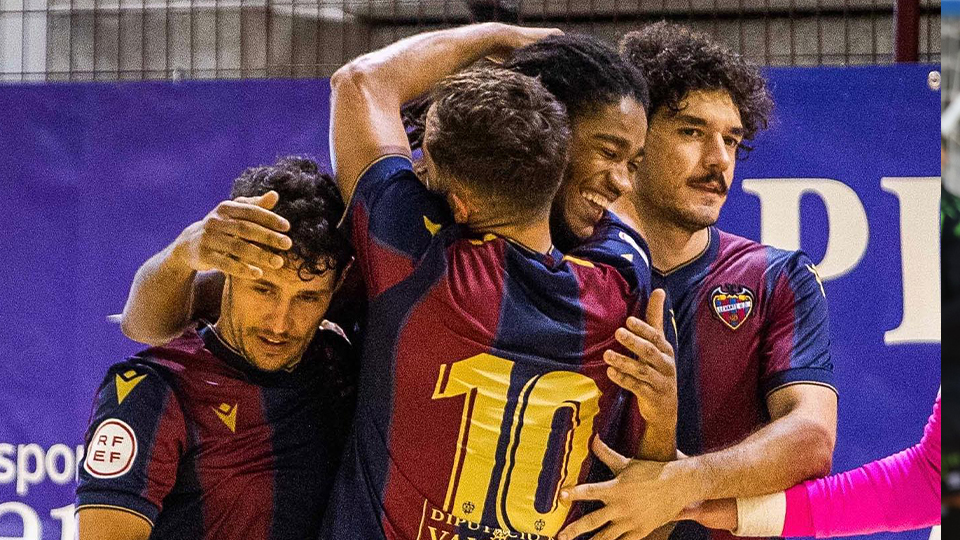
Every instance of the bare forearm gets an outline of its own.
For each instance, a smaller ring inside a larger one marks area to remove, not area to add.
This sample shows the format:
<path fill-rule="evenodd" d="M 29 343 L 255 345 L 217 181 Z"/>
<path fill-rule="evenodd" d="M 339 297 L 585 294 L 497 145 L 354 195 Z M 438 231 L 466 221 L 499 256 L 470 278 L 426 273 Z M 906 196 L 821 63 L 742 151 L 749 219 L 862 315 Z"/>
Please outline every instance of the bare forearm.
<path fill-rule="evenodd" d="M 504 36 L 504 26 L 496 23 L 485 23 L 419 34 L 399 41 L 384 48 L 361 56 L 346 65 L 338 73 L 363 72 L 363 84 L 376 88 L 378 97 L 394 97 L 399 115 L 399 105 L 422 94 L 443 78 L 462 69 L 485 56 L 495 53 L 505 47 Z M 336 84 L 341 77 L 336 74 L 332 83 Z"/>
<path fill-rule="evenodd" d="M 152 257 L 138 269 L 124 308 L 121 322 L 122 330 L 130 339 L 152 345 L 163 344 L 181 334 L 190 321 L 194 279 L 197 273 L 175 256 L 176 242 Z"/>
<path fill-rule="evenodd" d="M 360 174 L 377 157 L 391 153 L 409 153 L 409 145 L 400 114 L 401 105 L 427 91 L 439 81 L 485 56 L 509 47 L 509 27 L 494 23 L 487 23 L 416 35 L 357 58 L 338 70 L 331 78 L 331 138 L 332 160 L 344 200 L 350 199 Z"/>
<path fill-rule="evenodd" d="M 807 479 L 828 474 L 831 466 L 834 438 L 830 430 L 819 423 L 807 419 L 799 415 L 788 415 L 765 426 L 740 443 L 727 449 L 682 460 L 689 476 L 695 478 L 690 486 L 699 486 L 699 500 L 752 496 L 771 493 L 785 489 Z"/>

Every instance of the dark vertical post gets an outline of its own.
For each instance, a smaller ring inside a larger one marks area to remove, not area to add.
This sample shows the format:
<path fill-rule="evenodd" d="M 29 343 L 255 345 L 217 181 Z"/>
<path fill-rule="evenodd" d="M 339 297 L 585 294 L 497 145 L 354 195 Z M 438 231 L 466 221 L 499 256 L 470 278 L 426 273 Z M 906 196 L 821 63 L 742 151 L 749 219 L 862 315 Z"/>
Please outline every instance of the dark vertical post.
<path fill-rule="evenodd" d="M 895 8 L 895 42 L 894 47 L 895 61 L 899 63 L 908 62 L 916 62 L 920 59 L 918 54 L 919 44 L 919 0 L 897 0 Z"/>

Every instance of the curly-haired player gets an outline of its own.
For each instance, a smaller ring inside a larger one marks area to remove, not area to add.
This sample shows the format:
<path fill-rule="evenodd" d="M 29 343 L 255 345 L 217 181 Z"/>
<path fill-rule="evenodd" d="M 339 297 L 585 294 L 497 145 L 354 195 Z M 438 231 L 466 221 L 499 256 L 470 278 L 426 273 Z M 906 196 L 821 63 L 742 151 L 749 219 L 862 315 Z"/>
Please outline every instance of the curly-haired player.
<path fill-rule="evenodd" d="M 569 527 L 559 538 L 568 539 L 586 531 L 604 527 L 596 538 L 641 538 L 649 531 L 676 518 L 684 507 L 706 499 L 756 495 L 790 487 L 801 480 L 829 473 L 836 432 L 837 395 L 833 386 L 825 292 L 812 262 L 804 253 L 783 251 L 723 232 L 714 226 L 732 184 L 737 156 L 747 150 L 745 143 L 768 124 L 773 104 L 760 70 L 712 39 L 676 24 L 658 23 L 625 35 L 620 44 L 622 56 L 642 71 L 649 84 L 651 104 L 645 156 L 639 167 L 633 199 L 635 219 L 651 248 L 654 286 L 666 289 L 673 303 L 678 330 L 677 368 L 679 408 L 677 432 L 678 449 L 692 457 L 665 463 L 623 460 L 598 444 L 597 452 L 620 473 L 616 486 L 582 486 L 570 491 L 573 499 L 600 499 L 606 506 Z M 673 536 L 688 539 L 721 538 L 728 532 L 710 532 L 695 523 L 679 523 Z"/>
<path fill-rule="evenodd" d="M 81 540 L 249 538 L 255 540 L 316 537 L 351 413 L 356 364 L 340 331 L 322 319 L 352 250 L 336 226 L 345 206 L 335 183 L 310 160 L 286 157 L 273 166 L 249 168 L 233 183 L 233 200 L 222 203 L 206 218 L 188 227 L 172 245 L 153 260 L 174 284 L 190 281 L 179 275 L 228 264 L 222 259 L 241 249 L 258 250 L 266 262 L 251 278 L 228 274 L 222 295 L 222 312 L 216 324 L 202 323 L 161 347 L 150 348 L 110 368 L 98 392 L 95 409 L 86 438 L 87 450 L 77 491 Z M 233 233 L 258 227 L 256 219 L 276 219 L 293 244 L 284 252 L 263 245 L 241 244 Z"/>

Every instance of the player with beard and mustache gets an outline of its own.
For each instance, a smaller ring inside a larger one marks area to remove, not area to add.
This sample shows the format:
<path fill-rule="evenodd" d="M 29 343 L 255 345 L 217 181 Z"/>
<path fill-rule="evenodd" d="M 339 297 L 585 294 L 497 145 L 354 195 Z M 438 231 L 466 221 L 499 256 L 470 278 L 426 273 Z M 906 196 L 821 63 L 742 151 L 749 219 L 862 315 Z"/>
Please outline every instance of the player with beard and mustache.
<path fill-rule="evenodd" d="M 621 41 L 621 55 L 645 74 L 650 88 L 651 102 L 645 157 L 638 170 L 631 212 L 651 248 L 654 286 L 666 289 L 673 303 L 678 330 L 677 372 L 679 401 L 677 435 L 681 459 L 668 462 L 629 460 L 596 442 L 593 450 L 619 475 L 614 482 L 578 486 L 565 494 L 571 500 L 596 500 L 606 505 L 567 527 L 557 538 L 568 540 L 588 531 L 599 530 L 595 540 L 639 539 L 661 525 L 676 520 L 684 508 L 708 500 L 759 495 L 785 489 L 808 478 L 829 473 L 836 436 L 837 395 L 834 389 L 825 293 L 813 262 L 803 252 L 781 250 L 721 231 L 715 225 L 732 183 L 736 159 L 749 148 L 744 143 L 766 126 L 773 104 L 759 70 L 706 36 L 675 24 L 659 23 L 626 35 Z M 730 531 L 710 531 L 693 522 L 680 522 L 672 538 L 695 539 L 730 538 Z"/>

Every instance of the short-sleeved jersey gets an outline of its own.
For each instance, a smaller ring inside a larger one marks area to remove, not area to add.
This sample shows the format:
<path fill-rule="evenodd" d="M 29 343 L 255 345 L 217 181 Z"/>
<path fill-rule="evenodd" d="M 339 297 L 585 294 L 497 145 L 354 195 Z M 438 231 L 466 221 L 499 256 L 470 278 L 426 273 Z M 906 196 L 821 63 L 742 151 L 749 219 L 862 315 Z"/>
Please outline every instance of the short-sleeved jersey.
<path fill-rule="evenodd" d="M 151 540 L 198 539 L 299 540 L 316 537 L 335 476 L 353 400 L 337 379 L 342 373 L 340 362 L 348 361 L 348 343 L 333 331 L 320 330 L 302 359 L 292 371 L 266 372 L 256 369 L 220 339 L 210 325 L 189 331 L 165 346 L 152 348 L 111 367 L 100 387 L 86 440 L 87 452 L 82 466 L 77 494 L 77 508 L 114 508 L 138 515 L 153 525 Z"/>
<path fill-rule="evenodd" d="M 588 448 L 595 433 L 610 441 L 627 422 L 616 412 L 624 393 L 608 379 L 602 355 L 607 348 L 619 349 L 613 332 L 646 301 L 649 289 L 649 256 L 640 236 L 609 215 L 598 228 L 601 232 L 583 250 L 592 260 L 562 255 L 555 250 L 543 255 L 494 234 L 474 238 L 465 228 L 452 224 L 446 202 L 423 187 L 405 157 L 389 156 L 374 163 L 361 177 L 345 220 L 368 291 L 369 308 L 364 342 L 356 417 L 321 538 L 428 540 L 443 538 L 545 538 L 555 535 L 571 512 L 558 499 L 559 489 L 583 481 L 597 465 Z"/>
<path fill-rule="evenodd" d="M 814 265 L 803 252 L 778 250 L 710 227 L 709 243 L 705 251 L 691 262 L 666 274 L 653 270 L 653 284 L 666 290 L 671 297 L 677 325 L 679 348 L 677 354 L 678 390 L 678 448 L 690 456 L 726 448 L 739 442 L 769 420 L 765 397 L 779 388 L 798 383 L 820 384 L 833 388 L 833 369 L 829 349 L 829 330 L 825 293 Z M 707 530 L 691 522 L 681 522 L 674 531 L 673 539 L 734 538 L 729 533 Z"/>

